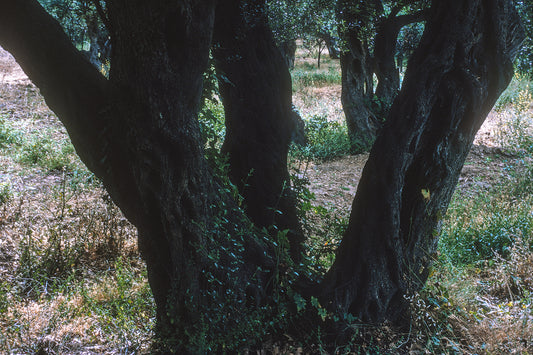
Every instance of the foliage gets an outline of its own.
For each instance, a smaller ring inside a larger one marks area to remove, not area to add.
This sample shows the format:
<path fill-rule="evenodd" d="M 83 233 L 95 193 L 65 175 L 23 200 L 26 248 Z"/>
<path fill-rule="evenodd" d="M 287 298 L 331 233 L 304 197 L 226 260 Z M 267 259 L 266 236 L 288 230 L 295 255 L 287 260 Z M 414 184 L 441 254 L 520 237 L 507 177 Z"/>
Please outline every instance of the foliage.
<path fill-rule="evenodd" d="M 441 236 L 439 249 L 443 258 L 455 265 L 463 265 L 494 258 L 497 255 L 507 256 L 517 237 L 522 236 L 530 236 L 533 232 L 533 217 L 531 213 L 532 201 L 525 201 L 512 206 L 507 202 L 509 198 L 504 195 L 500 196 L 488 195 L 482 193 L 473 199 L 466 199 L 462 196 L 455 197 L 449 209 L 447 218 L 448 222 Z M 498 186 L 494 191 L 501 191 L 502 187 Z M 474 219 L 468 218 L 470 216 L 478 216 Z"/>
<path fill-rule="evenodd" d="M 334 121 L 328 121 L 327 117 L 323 116 L 313 116 L 305 120 L 308 143 L 306 146 L 299 146 L 293 145 L 290 153 L 302 159 L 308 159 L 325 161 L 330 160 L 343 155 L 348 155 L 350 152 L 350 142 L 345 125 Z"/>
<path fill-rule="evenodd" d="M 21 139 L 20 133 L 15 130 L 4 118 L 0 116 L 0 149 L 11 145 L 15 145 L 19 143 Z"/>
<path fill-rule="evenodd" d="M 522 23 L 526 33 L 526 38 L 518 54 L 516 62 L 516 66 L 517 70 L 523 74 L 531 74 L 533 66 L 533 1 L 529 0 L 520 0 L 515 2 L 519 13 L 521 15 Z"/>
<path fill-rule="evenodd" d="M 326 36 L 336 37 L 336 24 L 335 7 L 336 1 L 322 0 L 269 0 L 267 3 L 267 9 L 269 17 L 269 24 L 278 43 L 302 38 L 306 42 L 323 41 Z"/>
<path fill-rule="evenodd" d="M 13 198 L 13 193 L 11 185 L 8 181 L 0 181 L 0 206 L 7 203 L 8 202 Z"/>
<path fill-rule="evenodd" d="M 86 54 L 93 63 L 103 74 L 108 75 L 110 68 L 110 44 L 108 30 L 105 25 L 102 12 L 106 13 L 102 6 L 100 13 L 95 5 L 101 1 L 83 0 L 39 0 L 42 6 L 58 21 L 77 48 Z"/>
<path fill-rule="evenodd" d="M 35 136 L 31 137 L 23 143 L 20 156 L 19 161 L 26 164 L 37 165 L 46 169 L 49 171 L 60 171 L 64 170 L 70 172 L 76 170 L 78 167 L 74 159 L 75 153 L 74 148 L 71 143 L 61 142 L 57 142 L 47 137 Z"/>
<path fill-rule="evenodd" d="M 531 124 L 527 113 L 532 100 L 528 87 L 529 82 L 524 83 L 518 74 L 515 78 L 515 87 L 525 85 L 526 89 L 517 93 L 516 98 L 512 100 L 507 112 L 507 124 L 500 128 L 501 143 L 508 151 L 521 157 L 517 162 L 506 164 L 505 169 L 506 179 L 487 191 L 483 191 L 483 187 L 473 196 L 466 198 L 460 191 L 455 195 L 449 208 L 439 247 L 444 258 L 455 265 L 462 265 L 484 260 L 492 259 L 497 255 L 507 257 L 517 238 L 524 239 L 527 243 L 533 234 L 533 186 L 531 182 L 533 178 L 533 164 L 530 159 L 533 155 L 533 142 Z M 511 92 L 519 91 L 515 88 L 510 88 Z"/>
<path fill-rule="evenodd" d="M 526 74 L 515 73 L 514 77 L 509 85 L 496 102 L 495 107 L 498 111 L 501 111 L 508 106 L 517 104 L 520 105 L 513 108 L 518 109 L 523 112 L 527 111 L 527 108 L 531 103 L 527 96 L 533 92 L 533 83 L 530 76 Z"/>

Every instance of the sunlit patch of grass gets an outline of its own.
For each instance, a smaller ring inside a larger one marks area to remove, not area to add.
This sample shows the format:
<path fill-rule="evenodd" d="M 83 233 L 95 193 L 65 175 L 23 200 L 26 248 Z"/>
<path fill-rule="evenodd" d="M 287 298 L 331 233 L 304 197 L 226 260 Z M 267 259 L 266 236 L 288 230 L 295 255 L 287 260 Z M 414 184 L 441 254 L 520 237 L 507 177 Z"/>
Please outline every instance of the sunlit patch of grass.
<path fill-rule="evenodd" d="M 305 88 L 313 87 L 314 88 L 322 87 L 334 85 L 340 85 L 341 81 L 341 77 L 340 72 L 334 68 L 331 68 L 327 70 L 319 70 L 314 68 L 307 70 L 298 68 L 293 70 L 291 74 L 293 82 L 293 91 L 295 92 L 303 90 Z"/>
<path fill-rule="evenodd" d="M 513 197 L 508 195 L 498 195 L 497 192 L 501 192 L 501 187 L 497 187 L 490 196 L 486 191 L 480 191 L 478 195 L 468 199 L 459 194 L 455 196 L 448 210 L 441 237 L 439 247 L 442 258 L 445 258 L 455 265 L 464 265 L 484 260 L 491 259 L 497 255 L 507 256 L 516 238 L 520 236 L 529 236 L 533 234 L 533 198 L 525 198 L 518 201 L 513 201 Z"/>
<path fill-rule="evenodd" d="M 1 314 L 0 318 L 4 331 L 4 336 L 0 338 L 0 350 L 12 353 L 31 353 L 42 351 L 49 353 L 101 353 L 114 349 L 114 353 L 136 353 L 147 350 L 151 341 L 154 318 L 154 306 L 144 270 L 124 259 L 118 259 L 109 271 L 95 275 L 90 279 L 75 281 L 68 290 L 57 292 L 51 297 L 35 299 L 24 302 L 15 302 L 8 305 L 6 311 Z"/>
<path fill-rule="evenodd" d="M 533 93 L 533 82 L 529 76 L 521 74 L 517 72 L 513 78 L 510 84 L 507 88 L 502 94 L 496 103 L 495 108 L 500 111 L 509 105 L 513 105 L 521 101 L 521 96 L 525 92 Z M 531 100 L 527 103 L 531 105 Z"/>
<path fill-rule="evenodd" d="M 447 341 L 451 339 L 454 344 L 454 353 L 460 352 L 477 353 L 531 353 L 533 349 L 533 271 L 533 256 L 530 243 L 521 238 L 517 238 L 506 259 L 499 256 L 476 265 L 457 267 L 446 261 L 438 261 L 434 269 L 435 271 L 424 289 L 424 301 L 432 304 L 423 317 L 436 325 L 438 329 L 446 329 L 445 333 L 441 333 L 441 339 Z"/>

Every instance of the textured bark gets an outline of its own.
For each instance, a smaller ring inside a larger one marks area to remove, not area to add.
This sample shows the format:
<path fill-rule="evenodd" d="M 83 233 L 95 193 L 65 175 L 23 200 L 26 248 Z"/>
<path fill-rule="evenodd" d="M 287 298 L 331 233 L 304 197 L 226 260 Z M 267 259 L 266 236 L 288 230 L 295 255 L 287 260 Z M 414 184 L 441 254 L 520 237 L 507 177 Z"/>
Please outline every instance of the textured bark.
<path fill-rule="evenodd" d="M 365 4 L 354 5 L 348 0 L 340 0 L 337 5 L 337 13 L 342 24 L 339 28 L 339 36 L 345 45 L 340 54 L 340 60 L 342 75 L 342 85 L 341 100 L 348 130 L 354 152 L 369 149 L 374 141 L 381 124 L 371 108 L 374 93 L 373 86 L 373 59 L 370 54 L 367 43 L 362 40 L 360 12 L 359 8 L 365 8 Z"/>
<path fill-rule="evenodd" d="M 246 211 L 251 220 L 260 227 L 269 228 L 274 225 L 278 228 L 273 233 L 288 229 L 291 255 L 296 262 L 300 260 L 303 247 L 303 235 L 296 212 L 294 195 L 291 190 L 287 165 L 287 153 L 292 134 L 296 129 L 296 119 L 292 110 L 292 94 L 290 74 L 281 54 L 276 46 L 267 22 L 264 0 L 249 1 L 233 0 L 220 3 L 217 8 L 213 52 L 217 71 L 223 78 L 219 83 L 221 97 L 225 107 L 226 133 L 223 149 L 229 156 L 230 179 L 238 188 L 243 197 Z"/>
<path fill-rule="evenodd" d="M 296 40 L 287 40 L 279 44 L 279 49 L 288 67 L 288 68 L 292 69 L 294 68 L 295 56 L 297 46 L 296 44 Z"/>
<path fill-rule="evenodd" d="M 420 46 L 411 59 L 402 90 L 395 101 L 385 127 L 374 145 L 359 184 L 347 231 L 339 247 L 336 260 L 321 285 L 321 301 L 331 309 L 352 314 L 367 322 L 379 322 L 387 320 L 400 323 L 406 309 L 404 296 L 420 289 L 426 281 L 437 244 L 440 220 L 445 213 L 466 157 L 477 131 L 500 94 L 510 82 L 513 72 L 513 60 L 523 38 L 523 32 L 511 0 L 464 0 L 451 2 L 440 0 L 435 2 Z"/>
<path fill-rule="evenodd" d="M 339 59 L 340 57 L 340 52 L 338 47 L 338 43 L 337 39 L 330 34 L 328 33 L 324 33 L 319 36 L 324 40 L 324 41 L 328 50 L 329 55 L 331 59 Z"/>
<path fill-rule="evenodd" d="M 70 42 L 58 24 L 33 0 L 0 0 L 0 44 L 13 54 L 31 80 L 39 87 L 49 106 L 63 122 L 79 155 L 91 171 L 103 181 L 105 187 L 126 216 L 138 229 L 140 250 L 147 263 L 149 280 L 156 303 L 158 328 L 162 334 L 176 339 L 181 346 L 180 353 L 200 352 L 192 340 L 198 334 L 203 306 L 212 307 L 205 291 L 210 289 L 206 279 L 206 272 L 213 272 L 224 283 L 229 277 L 222 264 L 232 263 L 234 280 L 219 287 L 223 289 L 233 287 L 235 297 L 246 297 L 245 292 L 253 285 L 252 276 L 259 274 L 255 265 L 269 263 L 266 249 L 249 237 L 243 250 L 234 250 L 237 238 L 217 240 L 216 216 L 231 208 L 232 200 L 220 192 L 205 160 L 197 115 L 201 100 L 203 76 L 207 64 L 214 21 L 215 1 L 169 1 L 114 0 L 108 3 L 108 19 L 112 30 L 113 62 L 109 80 L 100 74 Z M 212 262 L 205 256 L 214 246 L 223 246 L 234 256 L 251 263 L 238 264 L 235 260 Z M 239 216 L 233 215 L 235 228 L 245 228 L 238 224 Z M 243 313 L 235 312 L 234 321 Z"/>
<path fill-rule="evenodd" d="M 379 23 L 377 30 L 374 49 L 375 71 L 377 77 L 378 83 L 376 87 L 376 97 L 380 100 L 382 105 L 386 108 L 390 107 L 400 88 L 400 82 L 399 71 L 394 60 L 398 35 L 402 27 L 412 23 L 422 21 L 426 12 L 421 11 L 413 14 L 397 16 L 397 13 L 393 12 Z"/>

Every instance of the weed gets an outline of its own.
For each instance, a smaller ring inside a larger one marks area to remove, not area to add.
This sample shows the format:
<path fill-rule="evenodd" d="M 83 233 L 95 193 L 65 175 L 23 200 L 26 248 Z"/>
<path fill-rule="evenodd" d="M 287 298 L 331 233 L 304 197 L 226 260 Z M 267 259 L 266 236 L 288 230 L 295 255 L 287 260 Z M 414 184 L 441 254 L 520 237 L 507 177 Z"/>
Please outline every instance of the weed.
<path fill-rule="evenodd" d="M 305 120 L 308 142 L 308 146 L 299 146 L 293 145 L 290 152 L 297 157 L 303 159 L 307 159 L 327 161 L 350 153 L 351 146 L 345 125 L 334 121 L 328 121 L 327 117 L 323 116 L 313 116 Z"/>
<path fill-rule="evenodd" d="M 13 128 L 11 126 L 3 117 L 0 117 L 0 149 L 11 145 L 19 144 L 21 139 L 20 133 Z"/>
<path fill-rule="evenodd" d="M 13 197 L 13 193 L 12 188 L 10 183 L 6 181 L 0 181 L 0 206 L 5 204 L 10 201 Z"/>
<path fill-rule="evenodd" d="M 19 161 L 26 164 L 37 165 L 50 171 L 59 171 L 63 170 L 68 171 L 72 171 L 76 169 L 74 161 L 75 151 L 71 143 L 53 141 L 49 136 L 39 137 L 41 136 L 33 136 L 28 141 L 24 142 L 19 159 Z"/>

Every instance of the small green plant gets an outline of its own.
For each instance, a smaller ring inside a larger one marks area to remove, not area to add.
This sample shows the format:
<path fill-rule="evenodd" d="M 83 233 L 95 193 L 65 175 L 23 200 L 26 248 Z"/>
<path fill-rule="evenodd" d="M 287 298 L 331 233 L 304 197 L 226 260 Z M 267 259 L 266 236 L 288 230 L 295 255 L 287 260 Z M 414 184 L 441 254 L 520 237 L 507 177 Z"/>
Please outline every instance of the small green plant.
<path fill-rule="evenodd" d="M 50 136 L 43 137 L 34 136 L 23 144 L 19 161 L 26 164 L 33 165 L 37 165 L 50 171 L 60 171 L 62 170 L 71 171 L 75 169 L 75 153 L 74 148 L 70 142 L 54 142 Z"/>
<path fill-rule="evenodd" d="M 0 283 L 0 316 L 8 310 L 10 303 L 11 303 L 9 297 L 10 299 L 11 286 L 8 282 L 2 281 Z"/>
<path fill-rule="evenodd" d="M 506 107 L 513 104 L 518 103 L 523 99 L 523 93 L 527 92 L 531 93 L 533 89 L 533 83 L 528 75 L 521 74 L 517 72 L 514 76 L 510 84 L 507 88 L 502 94 L 499 98 L 495 105 L 496 110 L 501 111 Z M 532 102 L 529 100 L 528 104 Z"/>
<path fill-rule="evenodd" d="M 19 144 L 21 139 L 19 132 L 13 128 L 11 126 L 3 117 L 0 117 L 0 148 L 7 147 L 11 145 Z"/>
<path fill-rule="evenodd" d="M 88 313 L 97 315 L 100 327 L 106 331 L 111 337 L 123 337 L 127 335 L 122 331 L 126 330 L 130 331 L 136 328 L 143 328 L 145 332 L 150 331 L 150 327 L 154 325 L 150 322 L 146 322 L 146 318 L 153 319 L 155 307 L 149 286 L 146 281 L 146 271 L 144 268 L 141 273 L 132 265 L 130 260 L 120 257 L 113 263 L 113 269 L 110 270 L 105 277 L 106 282 L 102 283 L 90 292 L 82 288 L 81 292 L 84 302 L 84 311 Z M 117 342 L 122 342 L 120 339 L 116 339 Z"/>
<path fill-rule="evenodd" d="M 292 146 L 291 153 L 297 157 L 303 159 L 308 159 L 326 161 L 342 156 L 350 154 L 351 146 L 345 125 L 335 121 L 328 121 L 327 117 L 323 116 L 314 116 L 305 120 L 308 143 L 306 146 Z"/>
<path fill-rule="evenodd" d="M 0 206 L 10 201 L 13 197 L 13 193 L 12 188 L 10 183 L 5 181 L 1 181 L 0 184 Z"/>

